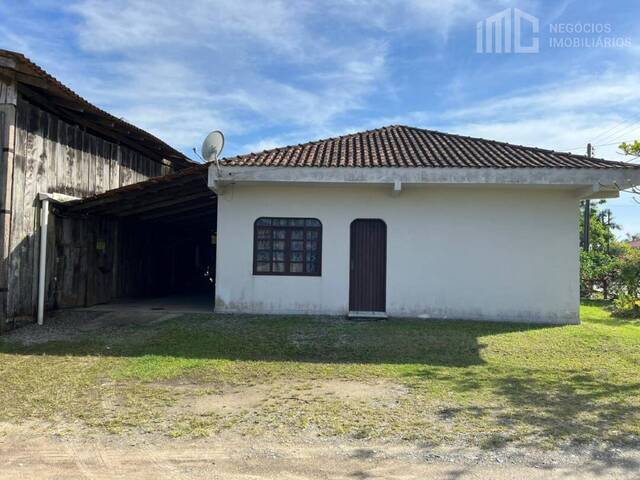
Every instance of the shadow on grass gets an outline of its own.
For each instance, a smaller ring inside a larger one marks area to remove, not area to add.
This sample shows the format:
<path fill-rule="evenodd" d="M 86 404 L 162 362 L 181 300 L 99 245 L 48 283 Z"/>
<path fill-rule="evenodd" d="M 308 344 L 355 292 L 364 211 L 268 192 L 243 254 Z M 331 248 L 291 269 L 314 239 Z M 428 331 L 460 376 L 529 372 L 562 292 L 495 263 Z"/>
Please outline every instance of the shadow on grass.
<path fill-rule="evenodd" d="M 465 372 L 464 377 L 439 369 L 424 369 L 416 375 L 422 378 L 446 383 L 459 393 L 471 393 L 487 389 L 503 401 L 503 406 L 458 405 L 438 411 L 441 420 L 451 420 L 457 417 L 480 419 L 498 427 L 502 427 L 504 432 L 490 435 L 482 441 L 481 447 L 487 450 L 499 449 L 513 443 L 538 447 L 577 446 L 603 442 L 607 446 L 640 446 L 640 437 L 634 426 L 640 425 L 640 411 L 637 402 L 640 397 L 640 381 L 619 383 L 579 370 L 567 370 L 554 374 L 542 369 L 516 369 L 512 372 L 492 367 L 481 369 L 470 369 Z M 525 431 L 521 436 L 513 432 Z"/>
<path fill-rule="evenodd" d="M 153 356 L 168 356 L 177 358 L 309 362 L 315 363 L 414 364 L 463 367 L 484 364 L 480 354 L 484 346 L 478 339 L 484 336 L 552 327 L 502 323 L 458 321 L 435 321 L 396 319 L 381 321 L 352 321 L 329 317 L 271 317 L 237 316 L 186 315 L 178 320 L 159 323 L 136 323 L 135 318 L 117 325 L 103 324 L 89 331 L 71 331 L 68 339 L 56 340 L 38 339 L 38 326 L 32 326 L 36 338 L 34 344 L 21 344 L 21 337 L 33 341 L 28 332 L 23 336 L 21 331 L 14 339 L 0 343 L 0 352 L 7 353 L 61 355 L 90 355 L 128 357 Z"/>
<path fill-rule="evenodd" d="M 556 463 L 547 463 L 540 465 L 540 462 L 532 462 L 535 468 L 545 472 L 551 478 L 597 478 L 604 477 L 608 478 L 635 479 L 640 468 L 640 461 L 622 456 L 617 452 L 605 447 L 592 449 L 587 453 L 581 453 L 581 461 L 579 465 Z M 447 473 L 445 478 L 449 480 L 456 480 L 466 478 L 476 478 L 478 474 L 476 464 L 455 469 Z M 527 465 L 527 458 L 517 458 L 516 464 L 522 464 Z"/>
<path fill-rule="evenodd" d="M 599 324 L 616 327 L 640 327 L 640 319 L 634 319 L 632 318 L 626 319 L 614 317 L 610 317 L 606 318 L 590 319 L 585 319 L 585 322 Z"/>
<path fill-rule="evenodd" d="M 613 301 L 597 300 L 582 300 L 581 303 L 584 308 L 581 314 L 581 318 L 584 322 L 600 324 L 611 326 L 629 326 L 640 327 L 640 319 L 630 317 L 628 318 L 616 316 L 613 310 Z"/>
<path fill-rule="evenodd" d="M 442 421 L 478 419 L 487 426 L 487 431 L 500 430 L 482 440 L 481 446 L 488 452 L 514 443 L 541 446 L 552 444 L 583 445 L 596 440 L 618 445 L 638 445 L 638 436 L 633 437 L 629 426 L 640 425 L 640 410 L 636 407 L 640 394 L 640 381 L 617 381 L 610 373 L 566 367 L 554 369 L 554 358 L 536 365 L 508 363 L 507 353 L 488 364 L 482 359 L 483 337 L 530 331 L 532 337 L 517 335 L 497 347 L 514 349 L 513 342 L 539 341 L 543 345 L 551 339 L 543 332 L 554 328 L 549 326 L 480 322 L 407 320 L 403 319 L 369 322 L 356 322 L 335 318 L 186 315 L 173 320 L 159 321 L 135 317 L 106 322 L 71 322 L 64 325 L 69 333 L 62 340 L 50 341 L 36 325 L 0 341 L 0 353 L 30 355 L 137 357 L 151 356 L 211 360 L 221 359 L 336 364 L 386 364 L 407 366 L 393 371 L 394 375 L 419 388 L 437 385 L 441 391 L 452 391 L 450 405 L 436 412 Z M 570 361 L 588 346 L 573 347 L 568 343 Z M 579 333 L 581 327 L 566 327 L 567 341 Z M 60 334 L 53 322 L 47 328 Z M 35 342 L 29 345 L 20 342 L 27 340 Z M 544 335 L 536 340 L 537 332 Z"/>
<path fill-rule="evenodd" d="M 606 308 L 611 306 L 613 302 L 611 300 L 593 299 L 581 299 L 580 303 L 581 303 L 582 306 L 590 306 L 602 308 Z"/>

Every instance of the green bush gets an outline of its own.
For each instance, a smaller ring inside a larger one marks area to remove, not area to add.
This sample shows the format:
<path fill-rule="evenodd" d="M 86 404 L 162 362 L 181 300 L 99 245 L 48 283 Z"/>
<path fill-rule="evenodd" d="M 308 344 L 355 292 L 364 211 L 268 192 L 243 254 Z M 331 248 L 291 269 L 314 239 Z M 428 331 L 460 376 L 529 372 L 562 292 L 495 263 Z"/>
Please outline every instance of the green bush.
<path fill-rule="evenodd" d="M 625 317 L 640 318 L 640 250 L 627 247 L 619 257 L 618 262 L 616 281 L 619 292 L 614 302 L 613 307 L 616 314 Z"/>
<path fill-rule="evenodd" d="M 605 299 L 609 298 L 611 294 L 615 294 L 617 288 L 620 269 L 620 259 L 612 255 L 593 250 L 586 252 L 581 249 L 580 256 L 580 289 L 581 297 L 586 298 L 590 298 L 595 291 L 601 291 Z"/>
<path fill-rule="evenodd" d="M 625 292 L 637 298 L 640 294 L 640 250 L 628 247 L 627 247 L 620 257 L 619 264 L 619 269 L 618 280 Z"/>
<path fill-rule="evenodd" d="M 626 293 L 620 293 L 613 303 L 614 313 L 619 316 L 629 318 L 640 318 L 640 298 L 634 295 Z"/>

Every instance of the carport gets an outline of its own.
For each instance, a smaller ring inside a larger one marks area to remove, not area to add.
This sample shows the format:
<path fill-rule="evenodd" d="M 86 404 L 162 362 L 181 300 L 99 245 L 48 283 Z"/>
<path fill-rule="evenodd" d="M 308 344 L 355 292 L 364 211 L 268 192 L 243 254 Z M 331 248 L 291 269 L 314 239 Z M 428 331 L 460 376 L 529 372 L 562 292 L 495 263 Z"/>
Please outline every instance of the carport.
<path fill-rule="evenodd" d="M 216 215 L 216 195 L 207 187 L 207 165 L 197 165 L 176 173 L 154 178 L 87 198 L 56 204 L 54 208 L 56 223 L 53 229 L 56 261 L 55 270 L 61 283 L 56 290 L 65 294 L 56 296 L 57 305 L 47 307 L 88 306 L 109 303 L 154 308 L 154 298 L 164 305 L 178 305 L 186 309 L 190 301 L 202 308 L 204 298 L 213 310 L 215 267 Z"/>

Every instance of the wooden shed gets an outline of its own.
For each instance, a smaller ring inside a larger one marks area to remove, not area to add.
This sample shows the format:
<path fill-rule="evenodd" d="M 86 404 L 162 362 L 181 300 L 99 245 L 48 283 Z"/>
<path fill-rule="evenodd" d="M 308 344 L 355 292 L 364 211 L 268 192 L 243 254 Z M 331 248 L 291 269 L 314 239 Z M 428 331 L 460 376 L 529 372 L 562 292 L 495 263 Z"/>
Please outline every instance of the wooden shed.
<path fill-rule="evenodd" d="M 47 227 L 45 302 L 46 309 L 91 305 L 122 296 L 162 293 L 184 286 L 186 273 L 179 254 L 192 255 L 198 244 L 210 244 L 210 234 L 215 228 L 215 195 L 206 187 L 206 167 L 198 165 L 156 137 L 92 105 L 21 54 L 0 49 L 0 144 L 2 151 L 0 170 L 0 331 L 12 323 L 23 320 L 32 321 L 37 309 L 41 214 L 39 197 L 46 193 L 52 201 Z M 206 207 L 211 215 L 210 222 L 198 222 L 200 235 L 195 241 L 192 218 Z"/>

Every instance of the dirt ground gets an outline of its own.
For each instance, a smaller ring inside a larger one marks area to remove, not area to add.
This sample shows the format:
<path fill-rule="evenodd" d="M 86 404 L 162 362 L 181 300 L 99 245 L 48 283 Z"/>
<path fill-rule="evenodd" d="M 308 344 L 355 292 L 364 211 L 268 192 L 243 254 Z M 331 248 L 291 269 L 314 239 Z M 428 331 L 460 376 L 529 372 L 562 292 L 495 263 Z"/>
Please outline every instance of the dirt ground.
<path fill-rule="evenodd" d="M 0 429 L 0 479 L 125 479 L 129 480 L 192 479 L 223 479 L 227 480 L 270 479 L 419 479 L 425 478 L 506 480 L 511 479 L 638 479 L 640 474 L 640 453 L 586 449 L 574 452 L 556 452 L 509 450 L 491 453 L 467 449 L 433 448 L 418 445 L 363 442 L 302 437 L 286 442 L 268 438 L 248 438 L 226 435 L 194 440 L 175 440 L 149 436 L 127 437 L 114 435 L 71 437 L 48 434 L 46 426 L 24 425 L 19 427 L 4 425 Z"/>

